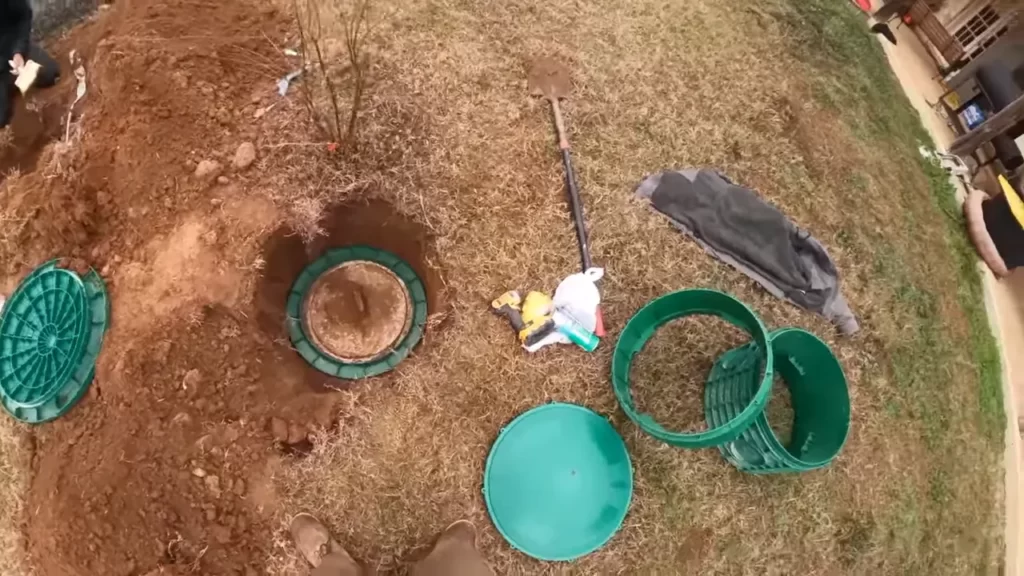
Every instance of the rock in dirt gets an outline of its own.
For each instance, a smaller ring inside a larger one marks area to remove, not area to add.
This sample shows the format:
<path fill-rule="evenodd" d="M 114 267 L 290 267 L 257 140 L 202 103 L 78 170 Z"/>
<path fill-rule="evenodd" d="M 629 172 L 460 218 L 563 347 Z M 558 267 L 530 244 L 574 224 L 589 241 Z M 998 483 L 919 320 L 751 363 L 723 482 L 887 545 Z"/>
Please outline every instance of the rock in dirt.
<path fill-rule="evenodd" d="M 222 165 L 218 162 L 214 160 L 202 160 L 197 166 L 194 173 L 195 177 L 203 181 L 211 181 L 217 177 L 222 170 Z"/>
<path fill-rule="evenodd" d="M 204 478 L 204 482 L 209 490 L 216 496 L 220 496 L 220 481 L 218 476 L 214 475 L 209 475 Z"/>
<path fill-rule="evenodd" d="M 287 441 L 288 444 L 297 444 L 306 440 L 307 440 L 308 431 L 305 426 L 293 422 L 289 425 Z"/>
<path fill-rule="evenodd" d="M 243 142 L 238 148 L 234 156 L 233 163 L 234 168 L 239 171 L 247 169 L 256 159 L 256 152 L 254 144 L 250 142 Z"/>
<path fill-rule="evenodd" d="M 197 389 L 199 384 L 201 383 L 201 372 L 197 369 L 190 369 L 185 375 L 182 381 L 182 385 L 183 389 L 191 391 Z"/>
<path fill-rule="evenodd" d="M 214 526 L 211 530 L 213 537 L 218 543 L 223 545 L 230 543 L 231 539 L 231 533 L 230 529 L 224 526 L 219 526 Z"/>
<path fill-rule="evenodd" d="M 230 181 L 228 177 L 222 175 L 217 177 L 217 183 L 221 185 L 225 185 L 229 183 Z"/>
<path fill-rule="evenodd" d="M 199 478 L 204 478 L 207 476 L 207 472 L 204 469 L 200 468 L 195 468 L 192 472 L 193 475 Z"/>
<path fill-rule="evenodd" d="M 282 442 L 288 442 L 289 433 L 288 424 L 281 418 L 275 417 L 271 419 L 270 425 L 271 433 L 275 440 Z"/>

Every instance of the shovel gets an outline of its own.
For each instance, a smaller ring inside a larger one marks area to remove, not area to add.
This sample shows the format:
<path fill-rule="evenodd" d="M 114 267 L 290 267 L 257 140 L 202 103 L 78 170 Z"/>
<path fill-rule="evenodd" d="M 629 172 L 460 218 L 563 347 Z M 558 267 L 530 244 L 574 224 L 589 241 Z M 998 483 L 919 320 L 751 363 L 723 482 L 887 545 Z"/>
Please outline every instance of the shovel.
<path fill-rule="evenodd" d="M 570 210 L 575 228 L 581 259 L 582 271 L 586 272 L 592 265 L 582 204 L 572 165 L 570 147 L 560 106 L 560 99 L 567 98 L 571 88 L 570 76 L 566 67 L 554 59 L 544 57 L 534 61 L 528 73 L 528 84 L 531 94 L 543 97 L 550 102 L 558 139 L 558 143 L 565 172 L 565 179 Z M 597 313 L 597 321 L 595 334 L 600 337 L 604 336 L 603 320 L 599 306 Z"/>

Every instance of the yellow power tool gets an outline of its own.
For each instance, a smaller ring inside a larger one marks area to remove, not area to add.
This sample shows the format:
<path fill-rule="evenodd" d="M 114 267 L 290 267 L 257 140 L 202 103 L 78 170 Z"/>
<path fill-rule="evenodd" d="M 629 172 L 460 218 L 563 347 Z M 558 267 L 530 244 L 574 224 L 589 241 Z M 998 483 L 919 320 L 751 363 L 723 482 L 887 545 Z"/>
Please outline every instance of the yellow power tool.
<path fill-rule="evenodd" d="M 539 342 L 555 330 L 555 324 L 552 317 L 553 311 L 553 304 L 551 298 L 545 294 L 538 292 L 530 292 L 524 301 L 517 291 L 508 291 L 492 301 L 491 306 L 493 313 L 505 317 L 516 332 L 520 341 L 524 346 L 529 347 Z"/>

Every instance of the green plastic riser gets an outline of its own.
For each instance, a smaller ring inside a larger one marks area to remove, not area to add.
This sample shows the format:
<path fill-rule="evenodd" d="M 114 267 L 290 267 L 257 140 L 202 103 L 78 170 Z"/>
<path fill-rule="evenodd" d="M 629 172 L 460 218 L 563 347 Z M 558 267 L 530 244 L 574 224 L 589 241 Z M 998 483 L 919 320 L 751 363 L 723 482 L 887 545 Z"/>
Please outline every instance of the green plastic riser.
<path fill-rule="evenodd" d="M 724 458 L 740 470 L 754 474 L 765 474 L 808 471 L 826 466 L 837 456 L 846 441 L 850 424 L 850 401 L 846 379 L 841 366 L 827 345 L 814 335 L 801 329 L 787 328 L 772 332 L 770 336 L 776 369 L 789 387 L 794 415 L 792 436 L 788 445 L 783 446 L 772 428 L 765 413 L 758 415 L 753 425 L 742 433 L 740 437 L 718 447 Z M 730 351 L 720 357 L 712 369 L 705 391 L 705 414 L 709 424 L 719 424 L 734 415 L 750 398 L 757 386 L 756 376 L 750 369 L 760 361 L 755 344 L 749 344 Z"/>
<path fill-rule="evenodd" d="M 671 445 L 689 448 L 716 446 L 735 439 L 752 424 L 764 408 L 770 395 L 773 376 L 773 358 L 767 330 L 759 317 L 747 306 L 731 296 L 714 290 L 694 289 L 679 291 L 662 296 L 650 302 L 630 319 L 619 338 L 612 358 L 612 381 L 614 392 L 623 410 L 644 432 Z M 690 433 L 672 431 L 659 424 L 651 415 L 637 411 L 630 387 L 630 371 L 633 359 L 660 327 L 675 319 L 698 314 L 717 316 L 747 332 L 758 346 L 760 359 L 764 366 L 763 375 L 756 390 L 742 410 L 716 425 L 705 431 Z"/>

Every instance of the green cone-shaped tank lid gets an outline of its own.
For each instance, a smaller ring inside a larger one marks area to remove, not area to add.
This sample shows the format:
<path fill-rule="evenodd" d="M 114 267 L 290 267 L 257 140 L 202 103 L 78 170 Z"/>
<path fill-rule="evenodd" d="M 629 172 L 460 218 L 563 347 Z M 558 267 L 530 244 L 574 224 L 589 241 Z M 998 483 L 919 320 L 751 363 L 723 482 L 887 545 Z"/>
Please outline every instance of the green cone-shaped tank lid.
<path fill-rule="evenodd" d="M 623 440 L 607 420 L 589 409 L 572 404 L 554 403 L 535 408 L 514 419 L 500 434 L 493 446 L 485 469 L 484 494 L 489 513 L 497 529 L 513 547 L 535 558 L 543 560 L 570 560 L 592 552 L 608 542 L 621 525 L 626 515 L 632 495 L 632 467 Z"/>

